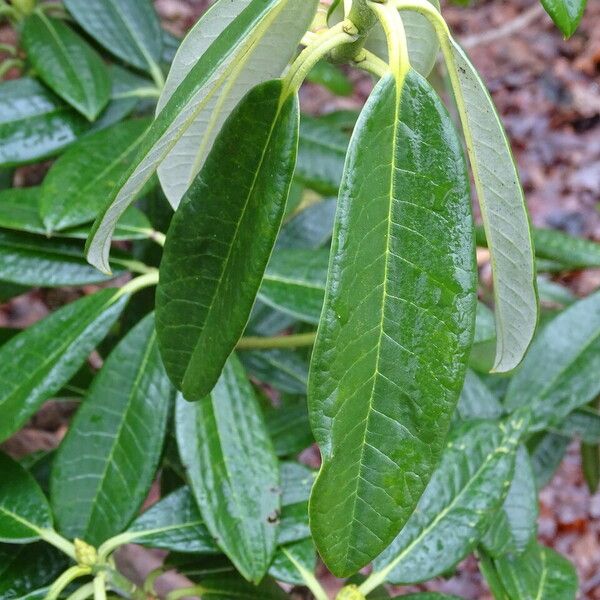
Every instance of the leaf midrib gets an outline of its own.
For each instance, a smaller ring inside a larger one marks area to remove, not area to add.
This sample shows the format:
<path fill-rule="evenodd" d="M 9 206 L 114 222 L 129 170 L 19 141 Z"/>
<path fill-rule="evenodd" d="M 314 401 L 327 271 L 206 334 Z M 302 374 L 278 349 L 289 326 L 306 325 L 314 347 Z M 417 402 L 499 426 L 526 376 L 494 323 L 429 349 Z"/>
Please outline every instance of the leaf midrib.
<path fill-rule="evenodd" d="M 132 401 L 138 392 L 139 384 L 146 371 L 151 355 L 155 348 L 156 332 L 154 329 L 151 335 L 147 342 L 147 346 L 138 367 L 130 389 L 127 395 L 127 406 L 123 413 L 123 417 L 117 429 L 113 444 L 112 444 L 101 475 L 97 482 L 96 491 L 92 499 L 92 509 L 85 527 L 86 534 L 90 532 L 90 527 L 94 522 L 94 516 L 96 515 L 98 503 L 98 498 L 103 488 L 104 482 L 108 473 L 109 466 L 112 464 L 114 454 L 116 449 L 120 444 L 122 431 L 128 420 L 129 414 L 132 408 Z"/>
<path fill-rule="evenodd" d="M 224 276 L 227 271 L 237 236 L 242 222 L 246 214 L 250 200 L 253 195 L 259 175 L 261 172 L 267 153 L 272 141 L 273 133 L 281 115 L 282 109 L 288 98 L 280 100 L 277 110 L 272 121 L 268 136 L 262 149 L 260 158 L 245 199 L 241 213 L 232 236 L 230 245 L 214 290 L 214 293 L 207 311 L 206 312 L 205 323 L 209 322 L 211 317 L 216 300 L 220 297 L 220 292 Z M 193 353 L 187 366 L 182 381 L 182 386 L 186 387 L 186 382 L 189 376 L 194 374 L 195 358 L 199 348 L 201 348 L 206 332 L 206 324 L 201 332 Z"/>

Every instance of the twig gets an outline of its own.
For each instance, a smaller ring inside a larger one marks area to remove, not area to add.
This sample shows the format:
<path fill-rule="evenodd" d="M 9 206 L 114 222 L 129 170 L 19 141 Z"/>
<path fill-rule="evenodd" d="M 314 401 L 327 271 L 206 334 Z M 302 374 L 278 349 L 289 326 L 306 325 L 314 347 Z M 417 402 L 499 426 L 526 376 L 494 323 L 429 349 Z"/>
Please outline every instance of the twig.
<path fill-rule="evenodd" d="M 479 45 L 489 44 L 501 38 L 511 36 L 524 29 L 535 20 L 544 14 L 544 10 L 541 4 L 537 2 L 522 14 L 499 27 L 479 34 L 475 34 L 461 39 L 461 44 L 465 49 L 469 49 Z"/>

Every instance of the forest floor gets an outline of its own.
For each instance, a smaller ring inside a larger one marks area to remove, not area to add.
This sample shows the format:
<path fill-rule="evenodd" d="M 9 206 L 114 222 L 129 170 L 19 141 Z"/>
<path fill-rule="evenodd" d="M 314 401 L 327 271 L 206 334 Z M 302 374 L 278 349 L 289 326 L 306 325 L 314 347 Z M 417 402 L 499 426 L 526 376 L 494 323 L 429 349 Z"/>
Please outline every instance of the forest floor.
<path fill-rule="evenodd" d="M 581 27 L 571 40 L 565 41 L 534 0 L 491 0 L 463 8 L 455 5 L 445 7 L 444 13 L 454 32 L 466 47 L 490 89 L 502 116 L 512 142 L 534 223 L 600 241 L 600 41 L 600 1 L 591 0 Z M 590 495 L 583 480 L 578 446 L 573 444 L 554 479 L 541 493 L 539 527 L 541 540 L 570 558 L 576 564 L 580 577 L 580 599 L 600 600 L 600 494 Z M 50 402 L 23 432 L 3 447 L 14 455 L 55 447 L 66 431 L 72 407 Z M 69 292 L 61 290 L 54 292 L 32 292 L 0 307 L 0 326 L 24 327 L 42 318 L 51 309 L 67 301 Z M 341 108 L 360 108 L 370 90 L 371 82 L 368 77 L 352 73 L 356 92 L 349 98 L 335 98 L 317 86 L 307 85 L 302 93 L 303 109 L 309 112 L 322 113 Z M 467 599 L 487 600 L 491 597 L 480 577 L 474 560 L 470 559 L 460 565 L 454 577 L 403 590 L 433 590 L 456 594 Z M 180 34 L 188 30 L 211 2 L 205 0 L 155 0 L 166 28 Z M 600 269 L 569 274 L 563 281 L 578 295 L 586 295 L 600 286 Z M 127 558 L 136 571 L 152 569 L 161 557 L 133 550 Z M 333 590 L 340 584 L 322 570 L 320 576 L 325 585 Z"/>

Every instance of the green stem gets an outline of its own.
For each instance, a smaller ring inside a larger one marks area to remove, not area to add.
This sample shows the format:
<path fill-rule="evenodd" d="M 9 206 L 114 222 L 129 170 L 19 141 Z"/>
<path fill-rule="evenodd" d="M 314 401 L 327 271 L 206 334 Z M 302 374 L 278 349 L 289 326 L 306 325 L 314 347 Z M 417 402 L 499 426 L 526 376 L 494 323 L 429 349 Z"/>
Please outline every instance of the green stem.
<path fill-rule="evenodd" d="M 388 45 L 389 61 L 390 67 L 398 82 L 399 86 L 403 83 L 404 79 L 410 68 L 408 48 L 406 35 L 402 20 L 398 11 L 391 1 L 385 4 L 368 0 L 368 5 L 376 15 L 380 22 L 385 32 Z"/>
<path fill-rule="evenodd" d="M 289 71 L 285 79 L 285 88 L 291 91 L 297 91 L 308 74 L 319 60 L 339 45 L 344 44 L 355 39 L 356 30 L 352 24 L 347 21 L 344 21 L 325 31 L 323 31 L 315 36 L 314 41 L 305 48 L 291 66 Z"/>
<path fill-rule="evenodd" d="M 313 595 L 316 600 L 328 600 L 328 595 L 312 572 L 307 569 L 288 551 L 284 548 L 282 548 L 284 554 L 296 569 L 301 576 L 304 582 Z"/>
<path fill-rule="evenodd" d="M 82 586 L 77 590 L 68 596 L 66 600 L 85 600 L 90 597 L 94 595 L 94 583 L 90 582 Z"/>
<path fill-rule="evenodd" d="M 200 586 L 193 586 L 193 587 L 177 589 L 170 592 L 166 595 L 166 600 L 179 600 L 183 598 L 188 597 L 201 596 L 206 593 L 206 589 Z"/>
<path fill-rule="evenodd" d="M 237 350 L 279 349 L 292 348 L 310 346 L 314 345 L 316 337 L 316 332 L 309 332 L 311 333 L 272 337 L 245 337 L 240 340 L 237 345 Z"/>
<path fill-rule="evenodd" d="M 111 566 L 107 566 L 105 569 L 105 576 L 109 586 L 113 590 L 124 596 L 133 600 L 148 600 L 146 594 L 132 582 Z"/>
<path fill-rule="evenodd" d="M 92 569 L 89 567 L 85 567 L 77 565 L 66 570 L 51 586 L 46 596 L 45 600 L 57 600 L 65 588 L 71 583 L 78 578 L 92 574 Z"/>
<path fill-rule="evenodd" d="M 104 572 L 99 572 L 95 577 L 93 581 L 94 600 L 106 600 L 106 576 Z"/>
<path fill-rule="evenodd" d="M 74 544 L 62 536 L 52 529 L 42 529 L 38 532 L 42 540 L 57 548 L 72 559 L 76 561 L 76 554 Z"/>
<path fill-rule="evenodd" d="M 383 78 L 390 70 L 389 65 L 383 60 L 373 53 L 364 49 L 363 49 L 359 55 L 354 61 L 353 63 L 355 67 L 370 73 L 379 78 Z"/>
<path fill-rule="evenodd" d="M 107 540 L 98 548 L 98 562 L 105 562 L 112 553 L 120 547 L 130 543 L 138 537 L 134 534 L 128 533 L 124 533 Z"/>
<path fill-rule="evenodd" d="M 146 288 L 157 285 L 159 280 L 159 271 L 153 268 L 150 272 L 133 279 L 123 286 L 113 298 L 112 303 L 119 299 L 124 295 L 133 294 Z"/>
<path fill-rule="evenodd" d="M 156 269 L 153 267 L 151 267 L 140 261 L 127 259 L 116 258 L 111 259 L 112 263 L 118 266 L 124 267 L 126 269 L 134 273 L 142 274 L 146 274 L 153 273 Z"/>
<path fill-rule="evenodd" d="M 0 66 L 0 79 L 4 78 L 5 75 L 13 68 L 21 68 L 24 66 L 24 62 L 20 59 L 16 58 L 12 58 L 10 59 L 4 60 Z"/>

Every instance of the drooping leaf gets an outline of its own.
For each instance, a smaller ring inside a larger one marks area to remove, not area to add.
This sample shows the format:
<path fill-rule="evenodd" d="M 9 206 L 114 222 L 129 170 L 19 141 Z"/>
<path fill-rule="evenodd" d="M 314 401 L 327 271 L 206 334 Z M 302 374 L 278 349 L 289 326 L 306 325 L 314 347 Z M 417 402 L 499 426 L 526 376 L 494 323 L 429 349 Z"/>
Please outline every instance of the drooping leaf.
<path fill-rule="evenodd" d="M 51 484 L 52 506 L 61 532 L 70 538 L 78 537 L 95 546 L 121 532 L 132 519 L 148 494 L 161 455 L 172 391 L 157 348 L 153 315 L 148 315 L 119 344 L 109 356 L 74 419 L 54 461 Z"/>
<path fill-rule="evenodd" d="M 0 83 L 0 166 L 15 166 L 43 159 L 53 155 L 70 144 L 90 126 L 84 117 L 75 112 L 39 82 L 27 77 Z"/>
<path fill-rule="evenodd" d="M 338 127 L 328 123 L 323 120 L 303 114 L 301 118 L 297 165 L 294 177 L 304 185 L 322 194 L 337 194 L 343 174 L 344 164 L 349 142 L 349 136 Z"/>
<path fill-rule="evenodd" d="M 47 231 L 40 216 L 40 203 L 42 195 L 42 189 L 38 186 L 28 188 L 16 188 L 0 191 L 0 228 L 46 236 Z M 119 222 L 115 231 L 115 240 L 125 240 L 144 239 L 148 237 L 148 233 L 151 229 L 151 225 L 146 216 L 138 208 L 130 207 L 123 215 Z M 80 239 L 86 239 L 89 232 L 89 225 L 71 228 L 57 233 L 57 237 Z M 82 248 L 78 254 L 82 257 Z"/>
<path fill-rule="evenodd" d="M 543 7 L 566 38 L 571 37 L 576 30 L 582 18 L 588 0 L 541 0 Z"/>
<path fill-rule="evenodd" d="M 177 207 L 184 194 L 202 167 L 213 144 L 226 119 L 247 92 L 257 85 L 280 76 L 295 52 L 299 41 L 310 25 L 316 10 L 317 0 L 280 0 L 276 3 L 267 2 L 273 6 L 260 26 L 250 34 L 251 46 L 243 44 L 226 58 L 223 66 L 225 77 L 223 81 L 216 82 L 207 97 L 205 105 L 199 109 L 193 122 L 158 169 L 160 180 L 166 195 L 173 206 Z M 193 67 L 209 49 L 217 38 L 222 35 L 252 2 L 248 0 L 219 0 L 203 16 L 182 42 L 175 58 L 157 108 L 158 115 Z"/>
<path fill-rule="evenodd" d="M 295 163 L 298 125 L 297 96 L 286 92 L 280 79 L 256 87 L 233 112 L 220 134 L 201 172 L 187 193 L 170 226 L 161 266 L 156 302 L 158 339 L 165 366 L 173 382 L 188 400 L 199 400 L 209 393 L 215 384 L 228 357 L 232 353 L 246 326 L 280 227 Z"/>
<path fill-rule="evenodd" d="M 367 103 L 352 139 L 338 206 L 325 304 L 313 355 L 309 385 L 309 408 L 313 430 L 324 461 L 311 499 L 311 526 L 316 545 L 329 568 L 338 576 L 352 574 L 384 550 L 409 517 L 439 459 L 463 382 L 475 321 L 474 241 L 468 182 L 460 145 L 447 112 L 429 85 L 415 71 L 410 71 L 401 87 L 391 75 L 381 80 Z"/>
<path fill-rule="evenodd" d="M 268 26 L 278 14 L 278 0 L 251 0 L 247 8 L 236 17 L 222 34 L 218 36 L 185 77 L 157 117 L 141 142 L 136 158 L 108 197 L 104 211 L 96 220 L 87 247 L 87 256 L 90 263 L 105 271 L 109 270 L 108 258 L 111 238 L 117 221 L 125 208 L 131 204 L 136 196 L 195 120 L 197 115 L 211 99 L 217 86 L 224 83 L 228 75 L 232 56 L 248 50 L 255 41 L 252 34 L 259 25 Z"/>
<path fill-rule="evenodd" d="M 82 38 L 61 21 L 52 19 L 37 11 L 25 20 L 21 39 L 29 60 L 36 70 L 37 74 L 51 89 L 90 121 L 94 121 L 103 108 L 109 103 L 111 84 L 107 69 L 99 54 Z"/>
<path fill-rule="evenodd" d="M 468 370 L 466 375 L 463 389 L 460 396 L 457 411 L 461 419 L 465 420 L 488 419 L 497 419 L 502 415 L 503 411 L 502 404 L 480 378 L 473 371 Z"/>
<path fill-rule="evenodd" d="M 336 208 L 336 200 L 332 198 L 320 201 L 302 210 L 283 226 L 277 240 L 276 249 L 299 248 L 314 249 L 323 247 L 331 238 Z"/>
<path fill-rule="evenodd" d="M 0 422 L 0 440 L 4 440 L 20 429 L 39 408 L 44 401 L 50 398 L 64 386 L 79 369 L 91 352 L 106 335 L 120 314 L 126 302 L 126 296 L 120 297 L 117 290 L 108 289 L 83 298 L 60 309 L 16 336 L 0 348 L 0 411 L 2 415 Z"/>
<path fill-rule="evenodd" d="M 307 323 L 318 324 L 323 306 L 329 259 L 329 250 L 280 249 L 274 253 L 267 267 L 258 296 L 264 303 Z"/>
<path fill-rule="evenodd" d="M 534 258 L 529 221 L 522 188 L 508 140 L 491 98 L 479 75 L 464 52 L 453 40 L 449 39 L 451 47 L 448 51 L 449 65 L 453 88 L 463 127 L 491 255 L 494 284 L 497 342 L 494 370 L 500 372 L 510 371 L 520 363 L 533 337 L 537 322 L 537 300 Z"/>
<path fill-rule="evenodd" d="M 441 574 L 450 569 L 472 551 L 489 526 L 507 494 L 513 475 L 517 446 L 527 424 L 526 419 L 521 415 L 501 424 L 486 422 L 468 425 L 453 437 L 442 457 L 442 461 L 431 480 L 416 509 L 405 527 L 392 544 L 373 564 L 379 580 L 395 583 L 414 583 L 424 581 Z"/>
<path fill-rule="evenodd" d="M 210 396 L 192 404 L 186 402 L 180 395 L 177 402 L 176 423 L 178 446 L 195 497 L 207 527 L 223 551 L 246 579 L 256 582 L 261 580 L 271 563 L 275 550 L 280 507 L 279 475 L 277 461 L 254 393 L 238 360 L 233 355 L 226 364 L 222 375 Z"/>
<path fill-rule="evenodd" d="M 553 550 L 543 546 L 534 541 L 530 545 L 525 553 L 512 557 L 510 555 L 494 560 L 494 565 L 501 582 L 511 600 L 533 600 L 554 598 L 564 600 L 575 600 L 578 590 L 578 583 L 577 574 L 574 567 L 569 561 Z"/>
<path fill-rule="evenodd" d="M 52 516 L 48 502 L 34 478 L 20 465 L 5 454 L 0 453 L 0 471 L 3 475 L 0 479 L 0 542 L 27 543 L 39 539 L 41 530 L 47 530 L 52 528 Z"/>
<path fill-rule="evenodd" d="M 31 594 L 48 586 L 66 568 L 68 560 L 66 556 L 44 542 L 25 546 L 0 545 L 0 599 L 5 600 L 18 600 L 26 597 L 30 598 Z"/>
<path fill-rule="evenodd" d="M 304 358 L 291 350 L 276 350 L 240 352 L 240 359 L 249 372 L 259 380 L 272 386 L 282 392 L 293 394 L 306 394 L 306 389 L 308 377 L 308 365 Z"/>
<path fill-rule="evenodd" d="M 41 236 L 0 230 L 0 281 L 27 286 L 41 286 L 48 287 L 75 286 L 106 281 L 112 278 L 101 273 L 86 263 L 83 253 L 83 245 L 74 241 L 64 240 L 50 240 Z M 118 268 L 115 275 L 121 272 Z"/>
<path fill-rule="evenodd" d="M 107 197 L 133 158 L 141 137 L 150 124 L 148 119 L 140 119 L 118 124 L 83 139 L 76 144 L 55 163 L 44 180 L 41 190 L 40 214 L 48 233 L 60 231 L 93 221 L 104 205 Z"/>
<path fill-rule="evenodd" d="M 65 5 L 78 24 L 107 50 L 130 65 L 151 73 L 158 69 L 163 47 L 163 37 L 159 21 L 151 3 L 147 0 L 65 0 Z"/>
<path fill-rule="evenodd" d="M 519 554 L 525 551 L 531 540 L 535 537 L 537 528 L 538 508 L 537 488 L 533 471 L 527 450 L 522 445 L 517 451 L 514 476 L 505 500 L 492 525 L 485 535 L 482 541 L 484 547 L 491 556 L 501 556 L 508 553 Z"/>
<path fill-rule="evenodd" d="M 573 410 L 590 402 L 600 393 L 600 380 L 597 376 L 600 369 L 600 292 L 596 293 L 570 306 L 545 326 L 535 340 L 522 366 L 511 381 L 504 401 L 508 409 L 514 409 L 520 406 L 530 406 L 533 414 L 531 429 L 536 431 L 559 423 Z"/>
<path fill-rule="evenodd" d="M 220 554 L 221 552 L 205 525 L 190 488 L 183 487 L 164 498 L 136 519 L 127 531 L 131 536 L 131 541 L 141 545 L 157 548 L 162 548 L 177 552 L 205 554 Z"/>

